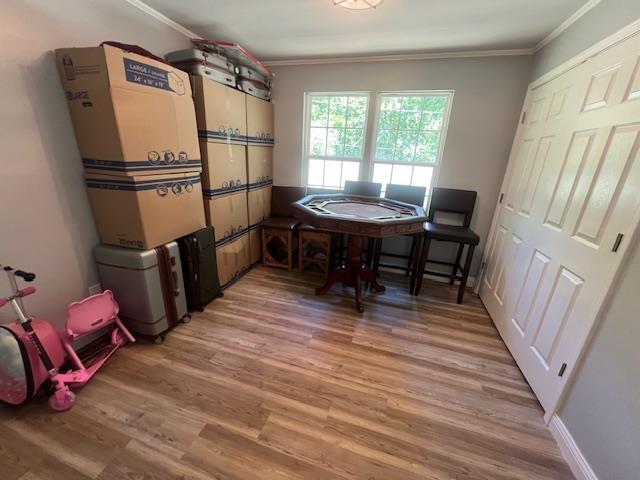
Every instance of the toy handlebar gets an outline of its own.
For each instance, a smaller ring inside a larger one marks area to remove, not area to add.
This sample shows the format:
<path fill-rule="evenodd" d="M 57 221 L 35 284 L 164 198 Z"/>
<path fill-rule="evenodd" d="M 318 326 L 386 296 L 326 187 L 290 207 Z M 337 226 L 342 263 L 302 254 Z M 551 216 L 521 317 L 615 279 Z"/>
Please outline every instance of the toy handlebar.
<path fill-rule="evenodd" d="M 33 287 L 27 287 L 25 288 L 20 290 L 16 293 L 16 297 L 21 298 L 22 298 L 35 293 L 37 288 Z"/>
<path fill-rule="evenodd" d="M 21 277 L 24 281 L 29 282 L 35 280 L 36 276 L 34 273 L 26 272 L 21 270 L 17 270 L 13 273 L 17 276 Z"/>

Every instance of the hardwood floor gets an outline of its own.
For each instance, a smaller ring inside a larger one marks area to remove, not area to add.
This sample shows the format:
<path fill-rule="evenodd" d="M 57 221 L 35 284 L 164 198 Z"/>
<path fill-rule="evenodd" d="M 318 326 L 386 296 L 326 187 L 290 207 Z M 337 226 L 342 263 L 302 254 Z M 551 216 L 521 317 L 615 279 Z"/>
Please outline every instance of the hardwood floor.
<path fill-rule="evenodd" d="M 366 293 L 366 313 L 356 313 L 350 291 L 336 285 L 326 297 L 316 297 L 313 292 L 321 278 L 259 267 L 248 274 L 188 324 L 177 327 L 162 346 L 140 343 L 125 348 L 78 394 L 76 405 L 69 412 L 53 414 L 43 402 L 20 409 L 0 408 L 0 476 L 3 480 L 144 479 L 357 479 L 376 480 L 453 479 L 573 479 L 543 421 L 541 408 L 514 363 L 478 298 L 469 292 L 463 305 L 455 305 L 456 288 L 427 281 L 419 298 L 409 296 L 405 276 L 383 273 L 386 294 Z"/>

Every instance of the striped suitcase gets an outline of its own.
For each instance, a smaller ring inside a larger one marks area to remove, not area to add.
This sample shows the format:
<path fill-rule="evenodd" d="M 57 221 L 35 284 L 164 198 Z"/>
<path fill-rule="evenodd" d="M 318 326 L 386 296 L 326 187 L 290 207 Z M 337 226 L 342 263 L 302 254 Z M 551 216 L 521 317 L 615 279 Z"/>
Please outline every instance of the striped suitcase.
<path fill-rule="evenodd" d="M 103 288 L 112 290 L 120 308 L 120 317 L 131 330 L 140 334 L 154 337 L 155 343 L 161 343 L 167 331 L 181 321 L 187 321 L 191 318 L 188 313 L 179 248 L 175 241 L 156 248 L 144 251 L 104 245 L 97 246 L 94 250 L 94 255 L 97 265 L 99 277 Z"/>

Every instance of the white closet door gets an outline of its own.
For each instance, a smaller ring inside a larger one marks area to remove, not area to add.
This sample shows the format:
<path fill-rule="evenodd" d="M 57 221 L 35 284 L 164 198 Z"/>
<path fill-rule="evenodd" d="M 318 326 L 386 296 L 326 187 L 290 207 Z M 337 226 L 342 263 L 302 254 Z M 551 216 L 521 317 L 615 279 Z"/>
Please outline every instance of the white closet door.
<path fill-rule="evenodd" d="M 545 410 L 554 408 L 612 284 L 624 253 L 635 231 L 640 214 L 640 38 L 632 37 L 543 85 L 528 91 L 524 121 L 515 141 L 485 258 L 486 264 L 480 286 L 480 295 L 507 345 Z"/>

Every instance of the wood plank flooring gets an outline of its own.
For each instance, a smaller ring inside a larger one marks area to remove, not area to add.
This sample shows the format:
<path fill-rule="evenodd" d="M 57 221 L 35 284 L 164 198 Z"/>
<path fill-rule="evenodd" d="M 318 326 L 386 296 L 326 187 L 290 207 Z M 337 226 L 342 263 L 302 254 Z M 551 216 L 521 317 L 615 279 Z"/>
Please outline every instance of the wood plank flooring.
<path fill-rule="evenodd" d="M 0 408 L 0 477 L 5 480 L 272 479 L 416 480 L 421 479 L 573 479 L 542 419 L 543 412 L 503 344 L 478 298 L 469 292 L 462 307 L 455 304 L 456 287 L 426 281 L 420 298 L 409 297 L 404 276 L 383 273 L 386 294 L 367 293 L 365 314 L 356 313 L 349 290 L 336 285 L 326 297 L 316 297 L 312 289 L 322 281 L 318 277 L 257 267 L 189 323 L 176 328 L 161 347 L 140 342 L 119 351 L 105 369 L 79 392 L 73 410 L 54 415 L 43 401 L 20 409 Z"/>

